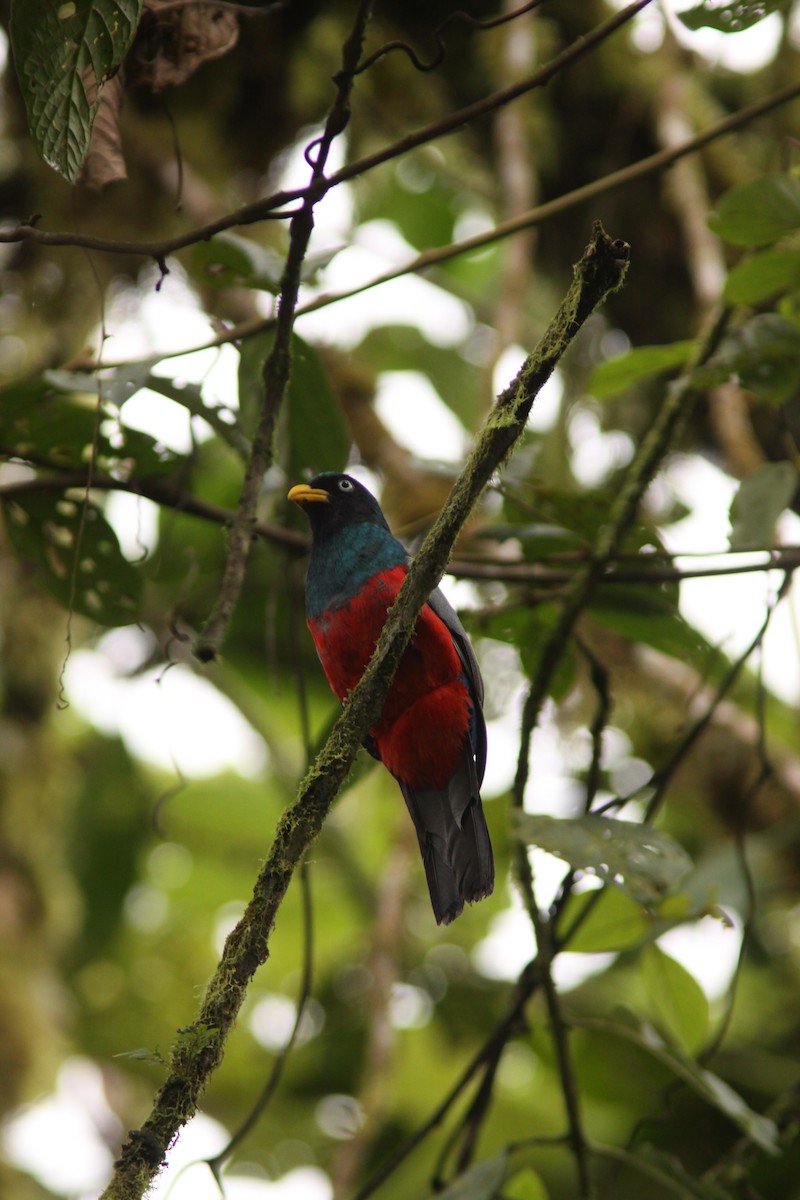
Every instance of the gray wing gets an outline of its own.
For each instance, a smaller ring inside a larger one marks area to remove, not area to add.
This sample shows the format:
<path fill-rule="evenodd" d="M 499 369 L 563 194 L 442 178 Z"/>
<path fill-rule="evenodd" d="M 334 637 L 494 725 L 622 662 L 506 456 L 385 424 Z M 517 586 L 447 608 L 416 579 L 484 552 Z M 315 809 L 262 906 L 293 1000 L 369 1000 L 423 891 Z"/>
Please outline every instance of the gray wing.
<path fill-rule="evenodd" d="M 456 649 L 463 666 L 473 703 L 474 721 L 474 745 L 478 783 L 482 782 L 484 774 L 487 750 L 487 734 L 482 709 L 484 697 L 484 685 L 478 664 L 467 634 L 456 613 L 438 587 L 429 598 L 428 604 L 450 631 Z"/>

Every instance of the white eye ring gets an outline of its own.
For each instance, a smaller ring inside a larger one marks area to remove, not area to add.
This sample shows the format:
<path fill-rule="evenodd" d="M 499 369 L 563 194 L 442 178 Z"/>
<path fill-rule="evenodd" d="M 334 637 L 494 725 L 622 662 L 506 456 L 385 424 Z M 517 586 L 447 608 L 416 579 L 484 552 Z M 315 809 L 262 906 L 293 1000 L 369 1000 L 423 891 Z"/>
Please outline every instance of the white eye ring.
<path fill-rule="evenodd" d="M 338 487 L 340 491 L 346 492 L 350 492 L 354 490 L 354 485 L 352 481 L 347 478 L 342 478 L 338 483 Z"/>

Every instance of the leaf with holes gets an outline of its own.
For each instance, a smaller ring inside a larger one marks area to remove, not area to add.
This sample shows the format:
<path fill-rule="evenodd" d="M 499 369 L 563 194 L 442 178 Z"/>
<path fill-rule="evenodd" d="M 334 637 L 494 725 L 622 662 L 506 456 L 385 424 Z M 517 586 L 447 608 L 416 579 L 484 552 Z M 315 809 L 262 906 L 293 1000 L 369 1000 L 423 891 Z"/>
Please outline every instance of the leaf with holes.
<path fill-rule="evenodd" d="M 709 28 L 728 34 L 737 33 L 752 27 L 777 10 L 787 6 L 787 0 L 702 0 L 701 4 L 676 14 L 683 24 L 691 30 Z"/>
<path fill-rule="evenodd" d="M 92 125 L 99 106 L 102 88 L 122 62 L 132 44 L 141 14 L 142 0 L 37 0 L 15 0 L 12 9 L 10 34 L 19 83 L 25 103 L 31 137 L 43 159 L 70 182 L 76 182 L 89 147 Z"/>
<path fill-rule="evenodd" d="M 97 430 L 96 398 L 87 403 L 75 398 L 75 391 L 89 391 L 90 384 L 97 386 L 93 376 L 81 383 L 83 377 L 61 372 L 48 372 L 44 378 L 21 381 L 0 390 L 0 452 L 5 456 L 26 460 L 34 464 L 66 470 L 86 469 L 95 444 L 95 470 L 121 479 L 159 475 L 172 471 L 179 460 L 178 455 L 154 441 L 149 435 L 123 427 L 113 415 L 104 413 Z"/>
<path fill-rule="evenodd" d="M 60 496 L 26 493 L 3 501 L 6 528 L 13 547 L 19 557 L 35 565 L 42 583 L 65 608 L 83 614 L 101 625 L 114 626 L 131 624 L 138 619 L 141 589 L 141 576 L 134 566 L 124 558 L 113 530 L 97 507 L 89 502 L 85 507 L 81 498 L 72 499 L 69 493 Z"/>
<path fill-rule="evenodd" d="M 658 904 L 663 897 L 674 890 L 691 867 L 691 861 L 681 846 L 668 835 L 652 827 L 590 814 L 580 818 L 556 818 L 538 814 L 520 813 L 516 815 L 514 833 L 522 841 L 545 850 L 567 862 L 573 869 L 592 872 L 605 882 L 614 884 L 641 904 L 651 906 Z"/>

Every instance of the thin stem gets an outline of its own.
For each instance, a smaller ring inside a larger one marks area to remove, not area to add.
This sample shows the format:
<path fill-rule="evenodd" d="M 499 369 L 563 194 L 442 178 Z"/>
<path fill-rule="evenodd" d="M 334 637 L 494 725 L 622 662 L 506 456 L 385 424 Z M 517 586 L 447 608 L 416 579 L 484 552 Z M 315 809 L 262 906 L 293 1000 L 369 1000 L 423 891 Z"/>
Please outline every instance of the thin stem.
<path fill-rule="evenodd" d="M 373 0 L 360 0 L 351 34 L 342 46 L 342 66 L 335 79 L 337 91 L 322 134 L 312 145 L 305 153 L 312 167 L 312 179 L 301 209 L 291 220 L 290 242 L 278 298 L 275 341 L 263 367 L 264 391 L 259 418 L 236 513 L 230 527 L 223 578 L 215 605 L 194 648 L 194 653 L 202 663 L 213 660 L 224 640 L 244 583 L 253 537 L 256 509 L 265 473 L 272 461 L 274 431 L 288 383 L 291 365 L 291 343 L 301 279 L 301 270 L 314 226 L 314 206 L 327 189 L 324 172 L 331 146 L 348 125 L 353 81 Z"/>
<path fill-rule="evenodd" d="M 718 344 L 727 322 L 727 312 L 723 312 L 712 327 L 680 379 L 665 390 L 661 407 L 650 429 L 642 441 L 624 480 L 607 525 L 601 530 L 596 547 L 586 566 L 575 575 L 565 595 L 560 615 L 540 654 L 538 666 L 523 708 L 520 748 L 513 790 L 513 804 L 522 809 L 529 770 L 530 742 L 554 674 L 579 617 L 587 605 L 595 586 L 606 570 L 635 517 L 640 502 L 660 462 L 679 430 L 688 419 L 696 399 L 692 376 L 695 367 L 706 361 Z"/>

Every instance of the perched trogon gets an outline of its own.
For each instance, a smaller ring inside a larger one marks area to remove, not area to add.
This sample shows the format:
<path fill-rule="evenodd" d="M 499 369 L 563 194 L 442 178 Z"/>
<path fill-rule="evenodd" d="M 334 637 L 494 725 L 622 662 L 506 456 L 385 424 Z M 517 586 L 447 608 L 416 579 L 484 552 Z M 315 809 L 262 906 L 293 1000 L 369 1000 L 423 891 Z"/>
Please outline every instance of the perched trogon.
<path fill-rule="evenodd" d="M 438 588 L 423 607 L 379 717 L 364 744 L 396 777 L 416 829 L 436 921 L 447 924 L 461 913 L 465 902 L 478 900 L 492 893 L 494 878 L 493 854 L 479 795 L 486 760 L 486 730 L 482 711 L 483 681 L 466 633 L 453 609 Z M 393 536 L 376 499 L 361 484 L 346 474 L 326 472 L 289 490 L 288 498 L 302 506 L 311 524 L 312 546 L 306 584 L 307 623 L 332 690 L 343 703 L 364 671 L 407 572 L 409 557 L 403 545 Z"/>

